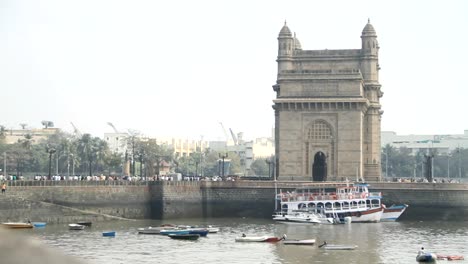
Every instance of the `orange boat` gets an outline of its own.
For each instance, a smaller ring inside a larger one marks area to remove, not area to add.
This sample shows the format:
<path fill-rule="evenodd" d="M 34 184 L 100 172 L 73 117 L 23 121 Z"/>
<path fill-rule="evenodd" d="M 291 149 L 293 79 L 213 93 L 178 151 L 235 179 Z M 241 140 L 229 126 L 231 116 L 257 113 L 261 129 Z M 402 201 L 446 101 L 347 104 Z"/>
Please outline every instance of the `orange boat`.
<path fill-rule="evenodd" d="M 16 229 L 22 229 L 33 228 L 33 224 L 31 223 L 13 222 L 4 222 L 6 223 L 1 223 L 1 225 L 7 228 Z"/>

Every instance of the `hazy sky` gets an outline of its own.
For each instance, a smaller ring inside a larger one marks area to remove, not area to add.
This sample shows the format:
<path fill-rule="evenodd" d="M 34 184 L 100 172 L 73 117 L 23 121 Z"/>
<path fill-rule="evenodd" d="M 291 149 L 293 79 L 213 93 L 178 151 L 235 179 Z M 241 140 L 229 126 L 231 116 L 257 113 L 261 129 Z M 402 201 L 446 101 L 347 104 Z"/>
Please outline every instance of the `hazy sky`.
<path fill-rule="evenodd" d="M 243 132 L 246 139 L 270 135 L 274 125 L 273 100 L 275 96 L 271 86 L 276 83 L 277 67 L 277 36 L 286 19 L 290 30 L 296 33 L 304 50 L 329 49 L 359 49 L 361 44 L 360 35 L 369 17 L 377 33 L 380 46 L 380 80 L 384 94 L 381 100 L 383 109 L 382 130 L 390 130 L 402 134 L 461 134 L 468 126 L 467 64 L 468 60 L 468 1 L 376 1 L 312 1 L 242 0 L 230 1 L 182 0 L 176 1 L 58 0 L 42 1 L 0 0 L 0 124 L 10 128 L 20 128 L 19 123 L 25 123 L 34 128 L 40 128 L 42 119 L 53 121 L 57 127 L 72 132 L 71 121 L 80 130 L 101 137 L 103 133 L 114 131 L 106 122 L 111 122 L 121 131 L 132 129 L 150 136 L 169 136 L 223 140 L 224 135 L 219 122 L 236 133 Z"/>

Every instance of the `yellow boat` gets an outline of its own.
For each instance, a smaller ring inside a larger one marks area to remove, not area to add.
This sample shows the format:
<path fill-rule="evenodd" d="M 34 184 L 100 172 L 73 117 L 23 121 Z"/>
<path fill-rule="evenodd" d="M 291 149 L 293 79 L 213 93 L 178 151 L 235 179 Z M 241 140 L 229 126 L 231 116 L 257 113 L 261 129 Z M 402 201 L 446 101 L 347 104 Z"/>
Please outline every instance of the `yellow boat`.
<path fill-rule="evenodd" d="M 14 229 L 18 229 L 33 228 L 33 224 L 32 223 L 14 222 L 4 222 L 6 223 L 1 223 L 2 226 L 8 228 Z"/>

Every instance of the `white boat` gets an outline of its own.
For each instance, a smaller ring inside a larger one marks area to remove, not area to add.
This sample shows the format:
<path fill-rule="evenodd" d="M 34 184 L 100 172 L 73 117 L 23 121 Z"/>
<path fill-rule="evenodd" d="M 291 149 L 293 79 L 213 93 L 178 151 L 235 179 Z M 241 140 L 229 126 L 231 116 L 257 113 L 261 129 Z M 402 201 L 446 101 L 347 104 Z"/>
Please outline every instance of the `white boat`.
<path fill-rule="evenodd" d="M 206 229 L 207 229 L 209 233 L 218 233 L 220 230 L 220 228 L 211 226 L 212 225 L 207 226 Z"/>
<path fill-rule="evenodd" d="M 316 241 L 315 239 L 310 239 L 296 240 L 292 240 L 288 239 L 283 241 L 283 244 L 288 245 L 314 245 Z"/>
<path fill-rule="evenodd" d="M 381 203 L 381 192 L 369 192 L 367 183 L 360 183 L 352 184 L 344 183 L 341 185 L 324 185 L 320 188 L 314 187 L 305 187 L 299 188 L 291 192 L 280 192 L 277 196 L 277 202 L 279 199 L 281 213 L 288 214 L 288 215 L 298 211 L 304 211 L 321 213 L 328 218 L 337 218 L 344 222 L 345 217 L 351 217 L 351 222 L 355 223 L 364 222 L 379 222 L 381 218 L 384 208 Z"/>
<path fill-rule="evenodd" d="M 353 250 L 357 248 L 359 246 L 355 245 L 349 245 L 331 244 L 327 244 L 320 248 L 327 250 Z"/>
<path fill-rule="evenodd" d="M 84 225 L 76 224 L 70 224 L 68 226 L 70 231 L 71 230 L 82 230 L 86 227 Z"/>
<path fill-rule="evenodd" d="M 402 205 L 393 205 L 389 207 L 384 206 L 384 209 L 381 217 L 381 221 L 387 221 L 385 222 L 392 221 L 396 221 L 404 212 L 407 209 L 408 205 L 404 204 L 400 204 Z"/>
<path fill-rule="evenodd" d="M 273 215 L 273 220 L 279 223 L 285 223 L 316 224 L 333 224 L 334 222 L 333 218 L 329 218 L 322 214 L 311 212 L 302 212 L 298 211 L 300 212 L 293 212 L 289 214 L 283 213 L 277 213 Z"/>
<path fill-rule="evenodd" d="M 138 233 L 141 234 L 161 234 L 159 233 L 163 230 L 174 230 L 178 229 L 177 227 L 173 226 L 161 226 L 153 227 L 149 226 L 151 227 L 142 228 L 138 228 Z"/>

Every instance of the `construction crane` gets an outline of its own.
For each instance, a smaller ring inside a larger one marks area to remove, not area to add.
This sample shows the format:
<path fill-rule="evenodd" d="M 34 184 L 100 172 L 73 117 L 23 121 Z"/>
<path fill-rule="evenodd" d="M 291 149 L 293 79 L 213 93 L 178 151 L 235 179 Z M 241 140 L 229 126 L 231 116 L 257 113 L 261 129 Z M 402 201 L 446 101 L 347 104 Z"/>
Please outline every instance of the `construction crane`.
<path fill-rule="evenodd" d="M 238 145 L 238 140 L 233 131 L 231 128 L 229 128 L 232 138 L 234 142 L 234 145 Z"/>
<path fill-rule="evenodd" d="M 81 133 L 74 124 L 73 122 L 70 122 L 74 130 L 74 133 L 77 137 L 81 137 Z"/>
<path fill-rule="evenodd" d="M 115 133 L 120 133 L 111 122 L 107 122 L 108 125 L 112 127 Z"/>

